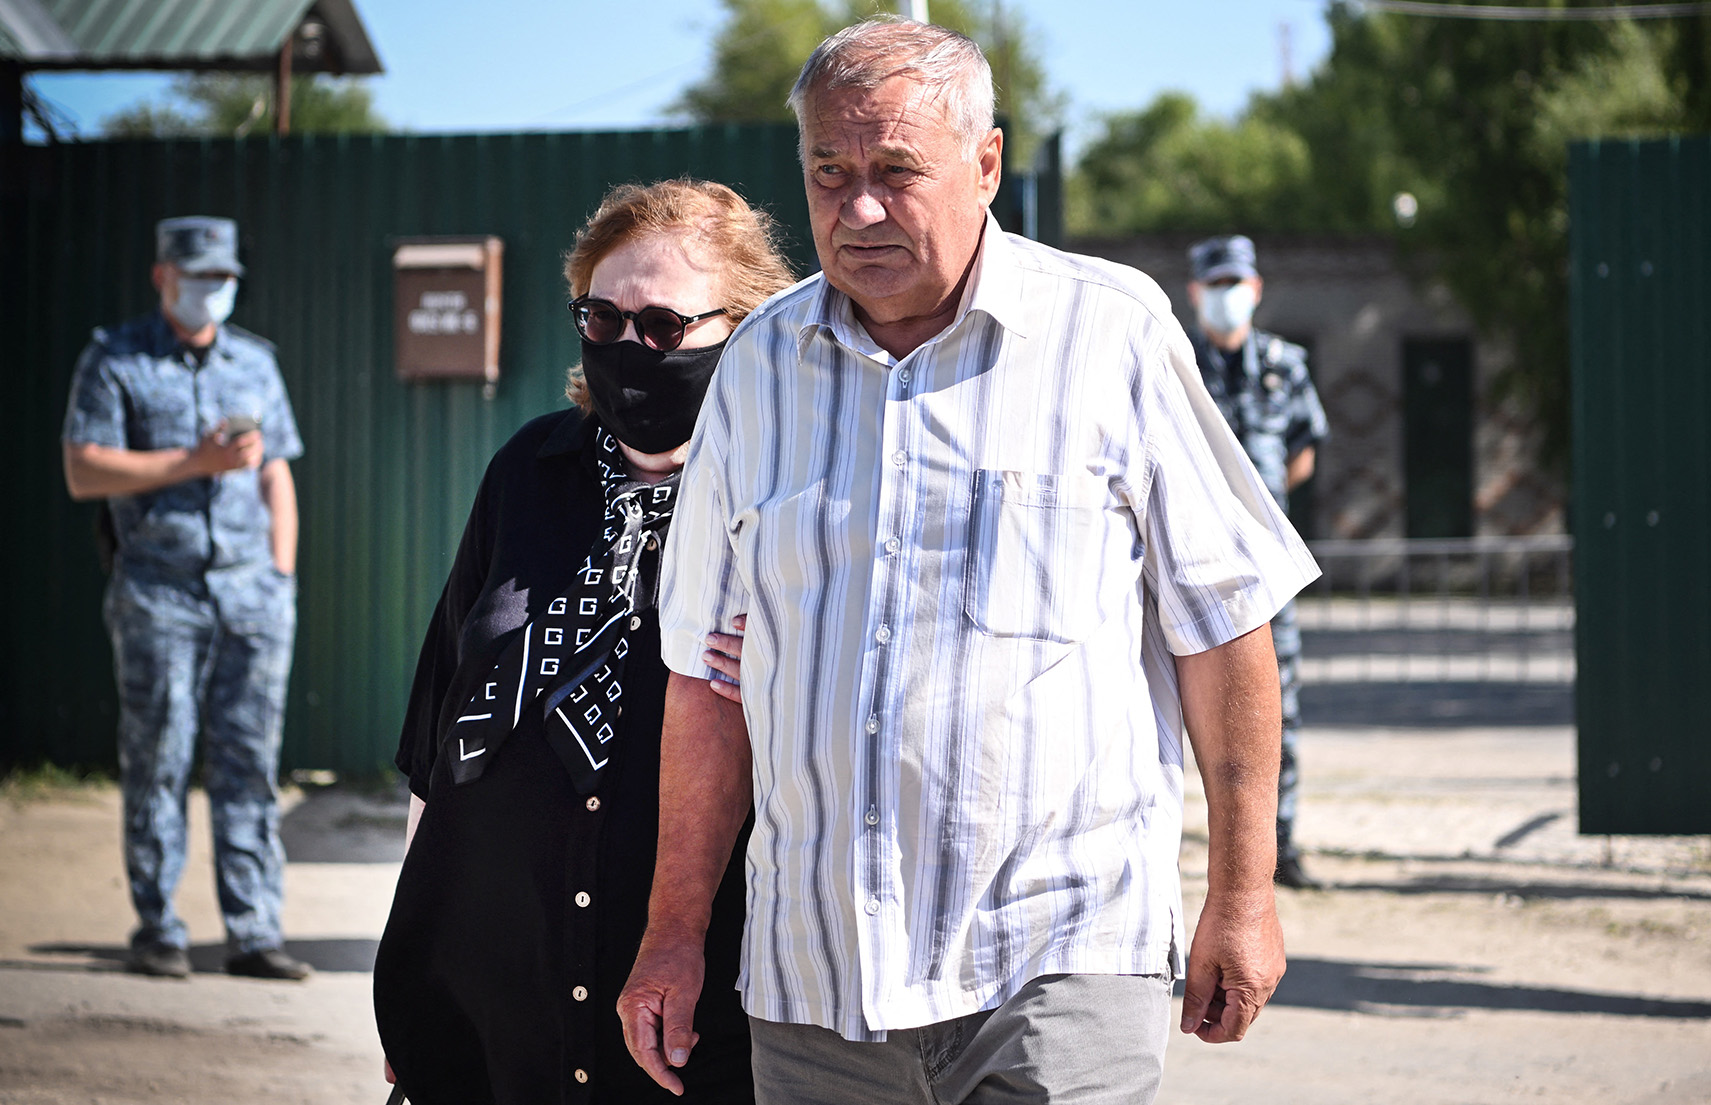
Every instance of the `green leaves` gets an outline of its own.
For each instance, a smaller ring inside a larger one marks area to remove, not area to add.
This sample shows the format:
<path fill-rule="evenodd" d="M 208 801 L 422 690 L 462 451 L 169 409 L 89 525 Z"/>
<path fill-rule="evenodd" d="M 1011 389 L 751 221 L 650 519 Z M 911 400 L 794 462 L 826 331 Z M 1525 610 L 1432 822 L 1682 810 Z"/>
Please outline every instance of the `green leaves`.
<path fill-rule="evenodd" d="M 1300 133 L 1252 113 L 1232 122 L 1201 117 L 1193 98 L 1181 93 L 1163 93 L 1144 111 L 1108 116 L 1104 134 L 1083 152 L 1079 172 L 1069 182 L 1067 221 L 1072 233 L 1120 234 L 1148 230 L 1232 230 L 1244 227 L 1264 227 L 1279 221 L 1297 224 L 1314 221 L 1311 198 L 1312 150 Z"/>
<path fill-rule="evenodd" d="M 842 3 L 821 3 L 816 0 L 720 0 L 726 15 L 715 39 L 712 71 L 684 92 L 672 109 L 699 122 L 789 121 L 792 117 L 784 101 L 813 48 L 834 31 L 879 12 L 894 12 L 895 5 L 874 0 L 846 0 Z M 998 95 L 998 113 L 1008 118 L 1007 138 L 1012 165 L 1028 165 L 1041 136 L 1057 128 L 1064 100 L 1049 90 L 1044 69 L 1031 45 L 1035 34 L 1020 15 L 1006 11 L 1002 4 L 970 0 L 932 0 L 932 22 L 968 35 L 980 43 L 992 68 Z"/>
<path fill-rule="evenodd" d="M 266 135 L 273 130 L 275 83 L 267 76 L 209 72 L 175 79 L 170 96 L 163 102 L 144 102 L 103 120 L 102 132 L 110 137 L 158 137 Z M 290 130 L 294 133 L 369 133 L 390 130 L 389 124 L 374 111 L 372 92 L 360 78 L 335 78 L 317 75 L 293 77 L 291 84 Z"/>
<path fill-rule="evenodd" d="M 1541 458 L 1549 465 L 1567 462 L 1568 378 L 1566 146 L 1588 137 L 1711 129 L 1711 17 L 1640 23 L 1513 23 L 1363 14 L 1340 2 L 1326 10 L 1333 37 L 1331 54 L 1305 85 L 1255 97 L 1233 121 L 1202 117 L 1190 97 L 1167 92 L 1143 110 L 1108 117 L 1101 136 L 1087 147 L 1068 186 L 1067 222 L 1073 234 L 1108 235 L 1158 230 L 1367 233 L 1393 236 L 1412 266 L 1447 285 L 1482 332 L 1510 350 L 1510 364 L 1497 378 L 1494 399 L 1517 399 L 1542 427 Z M 1399 192 L 1412 193 L 1419 207 L 1409 226 L 1399 226 L 1392 205 Z"/>
<path fill-rule="evenodd" d="M 713 69 L 705 78 L 687 88 L 672 109 L 701 122 L 789 121 L 792 117 L 785 101 L 804 62 L 817 44 L 840 26 L 816 0 L 720 0 L 727 15 L 715 39 Z"/>

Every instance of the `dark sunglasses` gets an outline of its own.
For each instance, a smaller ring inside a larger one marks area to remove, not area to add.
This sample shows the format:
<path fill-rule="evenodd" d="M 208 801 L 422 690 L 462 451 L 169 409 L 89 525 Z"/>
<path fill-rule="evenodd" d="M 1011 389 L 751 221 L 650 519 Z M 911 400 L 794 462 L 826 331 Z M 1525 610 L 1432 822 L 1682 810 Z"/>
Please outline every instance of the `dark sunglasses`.
<path fill-rule="evenodd" d="M 584 295 L 571 300 L 567 305 L 579 332 L 584 339 L 595 345 L 611 344 L 621 339 L 627 321 L 634 321 L 639 339 L 655 351 L 668 352 L 677 349 L 683 340 L 687 327 L 696 322 L 725 313 L 722 308 L 687 317 L 669 308 L 651 305 L 636 312 L 623 311 L 609 301 Z"/>

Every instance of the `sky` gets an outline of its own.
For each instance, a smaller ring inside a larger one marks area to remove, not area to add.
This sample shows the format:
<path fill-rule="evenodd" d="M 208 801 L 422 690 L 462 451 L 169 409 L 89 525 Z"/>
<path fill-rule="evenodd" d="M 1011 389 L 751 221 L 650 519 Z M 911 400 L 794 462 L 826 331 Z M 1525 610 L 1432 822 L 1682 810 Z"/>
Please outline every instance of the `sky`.
<path fill-rule="evenodd" d="M 387 73 L 373 80 L 377 111 L 395 126 L 419 132 L 566 130 L 644 127 L 670 121 L 667 109 L 683 88 L 703 76 L 710 66 L 710 48 L 724 11 L 718 0 L 643 0 L 633 3 L 578 0 L 354 0 Z M 1140 108 L 1164 90 L 1187 90 L 1210 112 L 1233 116 L 1254 91 L 1274 90 L 1284 81 L 1284 37 L 1295 78 L 1304 78 L 1330 49 L 1321 0 L 972 0 L 976 4 L 1000 2 L 1032 31 L 1051 86 L 1067 95 L 1066 132 L 1072 152 L 1095 129 L 1100 112 Z M 102 119 L 143 99 L 163 96 L 171 77 L 157 74 L 37 74 L 31 84 L 86 136 L 98 135 Z"/>

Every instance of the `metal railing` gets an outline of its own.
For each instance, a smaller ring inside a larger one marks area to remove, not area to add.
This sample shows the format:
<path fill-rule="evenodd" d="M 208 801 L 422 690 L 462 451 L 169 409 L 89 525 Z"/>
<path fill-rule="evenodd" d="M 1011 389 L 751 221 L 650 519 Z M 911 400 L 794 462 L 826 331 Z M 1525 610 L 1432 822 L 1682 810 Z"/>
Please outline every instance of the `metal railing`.
<path fill-rule="evenodd" d="M 1297 611 L 1303 639 L 1301 678 L 1303 685 L 1334 683 L 1449 682 L 1572 684 L 1575 676 L 1572 537 L 1557 535 L 1510 538 L 1329 540 L 1309 544 L 1324 574 L 1299 597 Z"/>

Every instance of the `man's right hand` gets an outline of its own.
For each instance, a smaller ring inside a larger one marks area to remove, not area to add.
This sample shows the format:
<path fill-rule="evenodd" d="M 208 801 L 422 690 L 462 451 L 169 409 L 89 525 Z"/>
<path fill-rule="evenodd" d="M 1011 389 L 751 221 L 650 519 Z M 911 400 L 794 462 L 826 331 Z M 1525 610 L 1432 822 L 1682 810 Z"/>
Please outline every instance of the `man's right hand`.
<path fill-rule="evenodd" d="M 634 1060 L 662 1087 L 681 1097 L 684 1084 L 671 1068 L 684 1066 L 699 1038 L 693 1029 L 694 1010 L 703 985 L 705 968 L 703 941 L 679 937 L 660 937 L 651 931 L 645 935 L 628 980 L 617 1002 L 626 1045 Z"/>
<path fill-rule="evenodd" d="M 265 445 L 260 432 L 252 430 L 227 438 L 224 421 L 202 438 L 192 453 L 192 463 L 198 470 L 210 475 L 246 468 L 259 468 L 264 458 Z"/>

